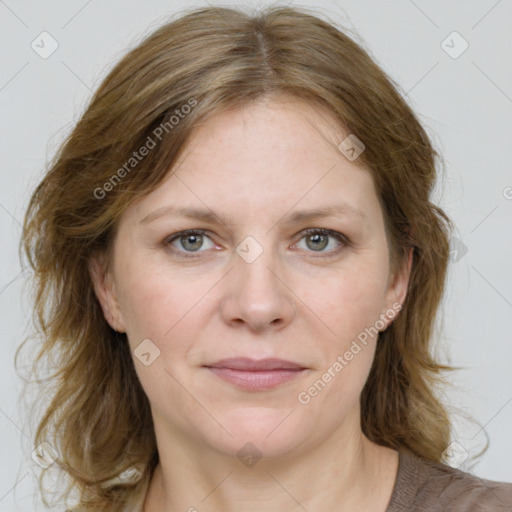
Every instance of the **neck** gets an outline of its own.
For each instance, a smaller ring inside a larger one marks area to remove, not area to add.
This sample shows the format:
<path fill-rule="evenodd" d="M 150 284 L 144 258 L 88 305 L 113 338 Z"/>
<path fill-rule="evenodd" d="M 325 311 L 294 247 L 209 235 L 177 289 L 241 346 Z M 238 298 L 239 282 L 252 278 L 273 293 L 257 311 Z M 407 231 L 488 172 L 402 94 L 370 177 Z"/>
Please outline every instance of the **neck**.
<path fill-rule="evenodd" d="M 193 512 L 232 512 L 242 510 L 249 512 L 265 510 L 296 511 L 301 508 L 311 512 L 329 509 L 340 511 L 364 510 L 370 512 L 385 512 L 395 484 L 398 467 L 398 452 L 372 443 L 360 431 L 347 436 L 334 436 L 321 444 L 295 456 L 261 460 L 251 467 L 244 465 L 238 458 L 225 455 L 188 441 L 167 443 L 159 449 L 160 460 L 152 478 L 146 498 L 144 512 L 170 512 L 178 510 Z"/>

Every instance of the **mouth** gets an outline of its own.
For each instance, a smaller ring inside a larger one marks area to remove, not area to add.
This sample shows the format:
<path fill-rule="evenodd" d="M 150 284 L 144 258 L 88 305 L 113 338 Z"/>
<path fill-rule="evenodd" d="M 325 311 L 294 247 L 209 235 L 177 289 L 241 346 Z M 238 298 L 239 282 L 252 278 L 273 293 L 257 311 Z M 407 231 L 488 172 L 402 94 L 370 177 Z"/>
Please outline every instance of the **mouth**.
<path fill-rule="evenodd" d="M 302 375 L 308 369 L 300 364 L 289 361 L 278 359 L 271 359 L 255 360 L 248 358 L 232 358 L 218 361 L 209 365 L 205 365 L 205 368 L 221 379 L 232 384 L 236 387 L 246 390 L 256 391 L 272 389 Z"/>

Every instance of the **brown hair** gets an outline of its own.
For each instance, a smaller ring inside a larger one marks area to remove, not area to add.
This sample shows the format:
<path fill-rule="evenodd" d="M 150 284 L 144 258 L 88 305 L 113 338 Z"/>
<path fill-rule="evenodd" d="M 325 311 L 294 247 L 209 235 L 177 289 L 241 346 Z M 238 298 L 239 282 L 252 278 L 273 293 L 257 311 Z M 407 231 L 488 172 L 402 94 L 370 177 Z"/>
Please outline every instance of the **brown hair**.
<path fill-rule="evenodd" d="M 437 154 L 427 134 L 393 82 L 361 46 L 343 32 L 304 9 L 273 6 L 254 16 L 229 8 L 196 9 L 160 27 L 126 55 L 103 80 L 74 129 L 61 146 L 31 198 L 25 218 L 22 246 L 34 271 L 34 321 L 42 342 L 32 367 L 42 369 L 45 361 L 52 372 L 46 380 L 52 391 L 35 434 L 35 445 L 47 440 L 58 452 L 56 463 L 80 492 L 80 510 L 119 510 L 143 490 L 159 460 L 148 400 L 136 375 L 126 336 L 111 329 L 101 312 L 88 271 L 88 262 L 96 252 L 109 252 L 118 218 L 133 201 L 149 193 L 166 177 L 193 129 L 209 116 L 247 103 L 270 93 L 283 93 L 327 109 L 367 147 L 357 160 L 371 171 L 386 220 L 393 273 L 403 262 L 409 248 L 413 248 L 413 262 L 406 300 L 398 317 L 380 337 L 371 371 L 361 397 L 361 423 L 363 432 L 376 443 L 397 449 L 404 449 L 431 460 L 439 460 L 450 439 L 449 416 L 434 392 L 436 384 L 442 382 L 441 371 L 450 368 L 437 363 L 430 351 L 436 313 L 443 293 L 449 254 L 450 221 L 442 210 L 429 201 L 436 177 Z M 151 140 L 157 144 L 144 158 L 136 161 L 133 153 Z M 140 465 L 142 478 L 124 481 L 121 473 Z"/>

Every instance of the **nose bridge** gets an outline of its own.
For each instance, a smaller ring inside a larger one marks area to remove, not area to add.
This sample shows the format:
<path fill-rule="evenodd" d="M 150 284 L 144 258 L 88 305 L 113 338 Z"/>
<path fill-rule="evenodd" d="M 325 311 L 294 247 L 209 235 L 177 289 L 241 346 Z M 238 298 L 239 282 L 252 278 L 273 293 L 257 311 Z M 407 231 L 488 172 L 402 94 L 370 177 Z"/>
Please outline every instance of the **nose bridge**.
<path fill-rule="evenodd" d="M 261 242 L 252 237 L 247 237 L 236 248 L 237 254 L 234 261 L 235 268 L 230 273 L 230 294 L 225 306 L 224 313 L 227 321 L 244 321 L 255 329 L 262 329 L 271 324 L 282 323 L 289 321 L 293 313 L 293 308 L 289 291 L 280 278 L 280 270 L 282 266 L 278 254 L 269 244 L 270 236 Z"/>
<path fill-rule="evenodd" d="M 279 281 L 276 276 L 276 270 L 279 265 L 278 258 L 270 244 L 270 237 L 265 238 L 265 240 L 258 241 L 253 236 L 248 236 L 237 246 L 236 251 L 238 256 L 236 263 L 237 268 L 236 273 L 243 291 L 253 294 L 263 294 L 262 298 L 266 296 L 267 300 L 281 292 Z"/>
<path fill-rule="evenodd" d="M 237 266 L 241 275 L 246 283 L 251 286 L 258 285 L 265 287 L 271 285 L 272 289 L 276 284 L 275 282 L 276 278 L 275 273 L 270 271 L 278 266 L 277 258 L 272 249 L 268 246 L 259 248 L 246 242 L 243 246 L 241 243 L 237 250 L 238 258 Z"/>

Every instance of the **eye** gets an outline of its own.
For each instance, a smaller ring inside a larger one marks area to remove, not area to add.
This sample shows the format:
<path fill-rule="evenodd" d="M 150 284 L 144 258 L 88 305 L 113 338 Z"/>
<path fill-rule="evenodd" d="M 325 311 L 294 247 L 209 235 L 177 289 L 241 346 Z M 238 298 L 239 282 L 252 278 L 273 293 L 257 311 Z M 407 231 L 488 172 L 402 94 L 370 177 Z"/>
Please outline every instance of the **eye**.
<path fill-rule="evenodd" d="M 304 231 L 305 236 L 300 239 L 306 241 L 306 248 L 314 252 L 336 254 L 342 250 L 347 245 L 349 245 L 349 241 L 347 237 L 341 233 L 320 228 L 312 228 Z M 335 239 L 337 243 L 330 243 L 330 239 Z M 331 246 L 331 250 L 323 250 L 329 247 Z M 332 249 L 333 244 L 336 248 Z"/>
<path fill-rule="evenodd" d="M 201 252 L 200 249 L 203 247 L 205 239 L 209 239 L 205 234 L 205 230 L 199 230 L 195 229 L 181 232 L 175 234 L 165 240 L 165 245 L 170 245 L 175 251 L 188 253 Z M 215 246 L 210 240 L 211 244 L 206 250 Z"/>
<path fill-rule="evenodd" d="M 344 235 L 335 231 L 319 228 L 313 228 L 302 231 L 303 236 L 299 241 L 306 240 L 306 250 L 309 252 L 326 253 L 329 255 L 334 255 L 340 252 L 346 246 L 350 244 L 349 239 Z M 197 257 L 192 254 L 202 252 L 201 249 L 211 249 L 217 247 L 206 234 L 206 230 L 196 229 L 192 229 L 173 234 L 164 240 L 164 246 L 170 246 L 173 251 L 180 254 L 185 257 Z M 205 247 L 205 240 L 210 240 L 210 245 Z M 330 243 L 334 239 L 336 243 Z M 330 251 L 325 249 L 330 247 Z"/>

